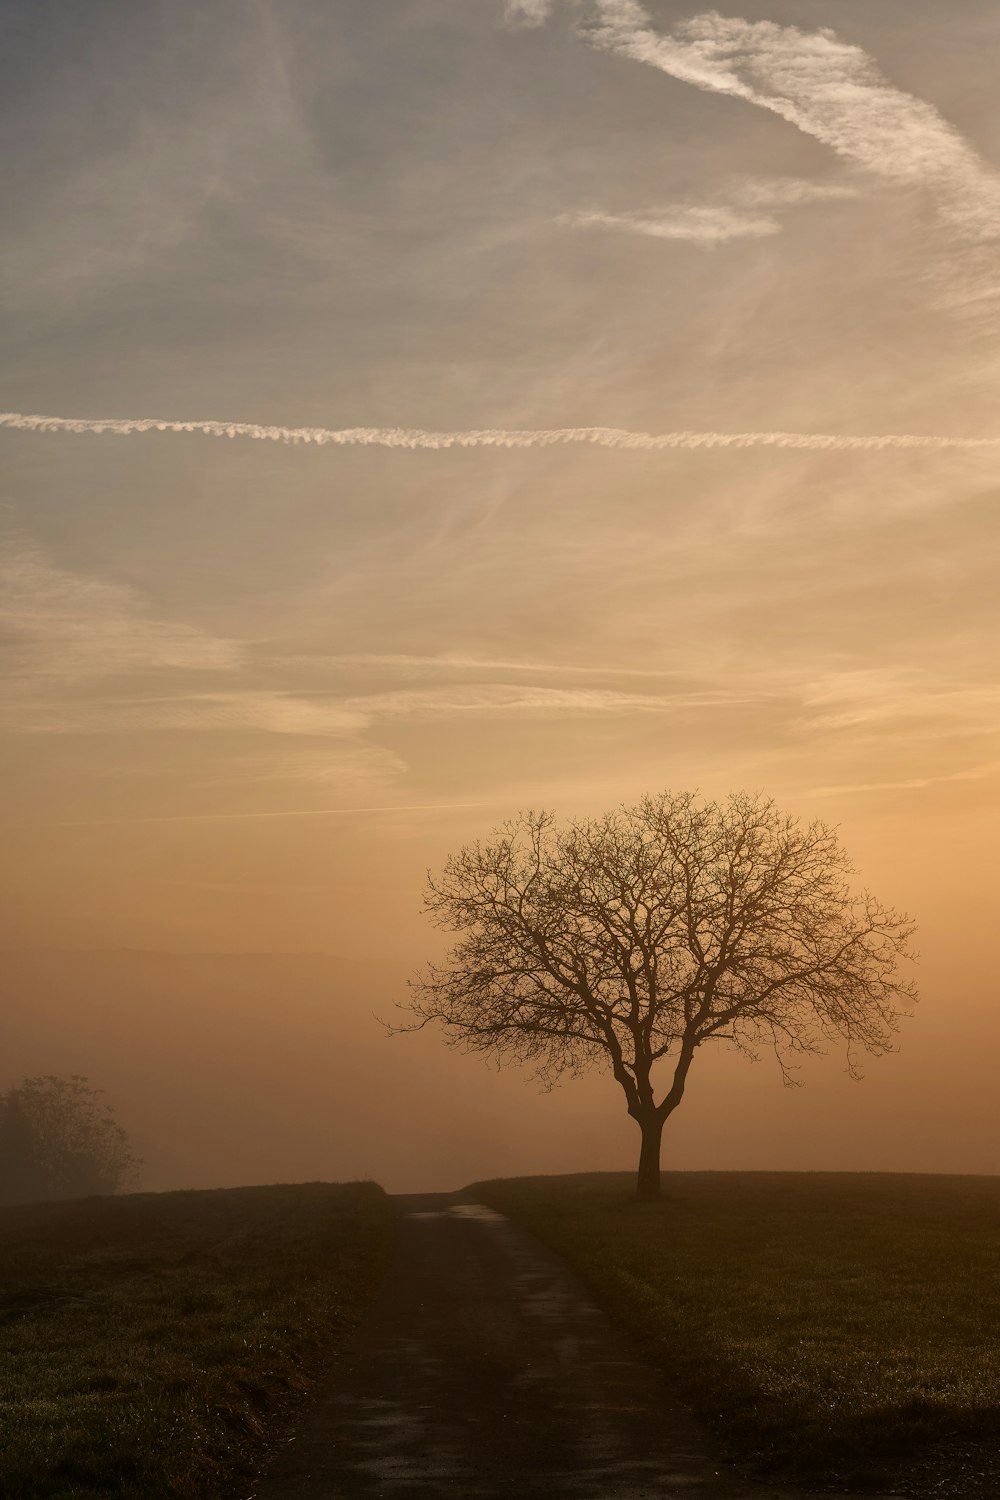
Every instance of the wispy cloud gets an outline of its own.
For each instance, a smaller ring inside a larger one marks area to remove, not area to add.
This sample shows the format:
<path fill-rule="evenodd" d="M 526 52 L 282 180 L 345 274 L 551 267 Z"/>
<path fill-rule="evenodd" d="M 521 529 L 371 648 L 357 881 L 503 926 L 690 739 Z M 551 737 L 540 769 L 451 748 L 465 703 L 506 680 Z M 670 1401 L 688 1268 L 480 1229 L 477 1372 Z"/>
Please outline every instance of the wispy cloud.
<path fill-rule="evenodd" d="M 200 779 L 198 786 L 241 786 L 294 783 L 354 792 L 366 791 L 369 796 L 386 792 L 407 774 L 408 765 L 398 754 L 384 747 L 344 739 L 333 745 L 326 739 L 313 746 L 282 746 L 280 751 L 269 753 L 229 755 L 218 775 Z"/>
<path fill-rule="evenodd" d="M 499 714 L 525 712 L 602 714 L 623 713 L 668 713 L 686 710 L 712 708 L 751 701 L 750 695 L 708 690 L 700 692 L 648 695 L 593 688 L 563 688 L 497 683 L 396 691 L 348 699 L 346 707 L 375 716 L 439 717 L 446 715 Z"/>
<path fill-rule="evenodd" d="M 158 618 L 134 588 L 62 569 L 32 545 L 16 540 L 0 548 L 0 625 L 5 639 L 0 656 L 0 678 L 4 683 L 4 720 L 10 730 L 25 733 L 100 733 L 158 729 L 187 730 L 256 730 L 280 734 L 329 736 L 352 733 L 369 722 L 358 711 L 285 692 L 238 685 L 246 667 L 244 645 L 182 623 Z M 192 677 L 203 683 L 205 676 L 223 678 L 223 688 L 191 691 Z"/>
<path fill-rule="evenodd" d="M 676 203 L 643 212 L 612 213 L 601 210 L 591 210 L 564 215 L 560 221 L 581 228 L 608 228 L 660 239 L 684 241 L 710 246 L 741 238 L 768 238 L 780 232 L 783 224 L 771 213 L 762 213 L 762 209 L 792 208 L 811 203 L 835 201 L 859 197 L 858 189 L 847 184 L 814 182 L 794 177 L 747 177 L 729 186 L 728 190 L 712 203 Z"/>
<path fill-rule="evenodd" d="M 811 730 L 835 731 L 896 724 L 912 733 L 915 725 L 945 726 L 949 733 L 971 734 L 1000 731 L 1000 687 L 993 683 L 958 683 L 940 680 L 918 671 L 868 669 L 839 673 L 806 685 L 802 692 L 802 702 L 809 716 L 801 726 Z"/>
<path fill-rule="evenodd" d="M 399 653 L 346 653 L 318 658 L 303 657 L 296 660 L 303 665 L 338 667 L 359 667 L 406 671 L 463 672 L 488 673 L 497 671 L 562 676 L 592 676 L 612 678 L 675 679 L 679 676 L 674 668 L 639 668 L 592 664 L 574 664 L 502 658 L 485 658 L 456 655 L 418 655 Z"/>
<path fill-rule="evenodd" d="M 186 695 L 181 693 L 160 699 L 131 698 L 75 700 L 32 696 L 10 700 L 4 712 L 9 730 L 24 733 L 97 734 L 158 730 L 187 731 L 228 731 L 255 730 L 273 734 L 317 736 L 335 736 L 356 733 L 371 722 L 360 710 L 334 702 L 319 702 L 278 691 L 239 691 Z"/>
<path fill-rule="evenodd" d="M 700 89 L 739 98 L 774 113 L 872 176 L 907 187 L 925 188 L 932 194 L 941 222 L 968 243 L 981 245 L 1000 236 L 1000 176 L 932 105 L 891 85 L 864 49 L 843 41 L 826 27 L 813 32 L 768 21 L 753 22 L 709 11 L 680 23 L 670 33 L 655 32 L 645 9 L 635 0 L 594 0 L 593 15 L 584 32 L 595 46 L 648 65 Z M 976 287 L 979 295 L 997 295 L 996 277 L 991 284 Z"/>
<path fill-rule="evenodd" d="M 606 228 L 625 231 L 653 238 L 714 245 L 738 238 L 762 238 L 778 233 L 781 226 L 775 218 L 758 214 L 751 214 L 723 206 L 705 206 L 680 204 L 666 207 L 655 213 L 612 214 L 599 211 L 582 212 L 569 216 L 569 222 L 577 226 Z"/>
<path fill-rule="evenodd" d="M 782 207 L 821 202 L 852 200 L 861 196 L 860 189 L 848 183 L 815 181 L 787 176 L 748 176 L 732 185 L 729 195 L 735 202 L 751 207 Z"/>
<path fill-rule="evenodd" d="M 554 8 L 555 0 L 507 0 L 504 18 L 508 25 L 531 27 L 543 24 L 548 18 Z"/>
<path fill-rule="evenodd" d="M 137 590 L 60 569 L 32 547 L 15 544 L 1 561 L 0 582 L 5 584 L 0 623 L 13 638 L 3 696 L 5 722 L 11 732 L 52 735 L 98 735 L 153 732 L 279 735 L 339 742 L 336 754 L 294 752 L 226 762 L 216 778 L 221 781 L 307 781 L 317 785 L 376 786 L 397 778 L 407 768 L 394 754 L 364 742 L 380 721 L 535 714 L 618 715 L 699 711 L 748 700 L 747 695 L 684 680 L 677 673 L 475 658 L 379 654 L 285 658 L 258 652 L 251 669 L 244 644 L 217 638 L 189 626 L 153 618 Z M 379 668 L 416 679 L 416 684 L 362 692 L 350 678 L 351 667 L 368 674 Z M 617 678 L 658 681 L 657 692 L 624 691 Z M 331 673 L 340 671 L 342 682 L 331 686 Z M 290 666 L 303 687 L 289 683 Z M 217 680 L 201 687 L 206 671 Z"/>
<path fill-rule="evenodd" d="M 996 762 L 958 772 L 918 776 L 896 780 L 822 785 L 784 793 L 786 797 L 798 799 L 831 797 L 865 793 L 884 793 L 888 791 L 921 791 L 937 785 L 990 779 L 1000 771 L 1000 766 Z"/>
<path fill-rule="evenodd" d="M 492 429 L 443 430 L 388 427 L 360 427 L 340 429 L 270 425 L 209 419 L 178 420 L 147 417 L 72 418 L 9 412 L 0 414 L 0 428 L 28 431 L 126 436 L 138 433 L 198 434 L 229 439 L 241 438 L 278 443 L 444 450 L 455 448 L 528 449 L 577 444 L 617 449 L 657 450 L 719 448 L 769 448 L 844 451 L 894 449 L 969 450 L 1000 447 L 1000 437 L 969 437 L 911 433 L 843 434 L 776 431 L 725 432 L 719 431 L 678 431 L 655 433 L 608 427 L 581 427 L 546 429 Z"/>
<path fill-rule="evenodd" d="M 9 642 L 3 653 L 8 673 L 30 672 L 34 675 L 66 677 L 108 677 L 137 670 L 229 671 L 241 664 L 241 645 L 183 624 L 155 617 L 133 589 L 59 568 L 34 546 L 15 540 L 0 546 L 0 623 Z"/>
<path fill-rule="evenodd" d="M 65 828 L 107 826 L 122 824 L 147 824 L 201 822 L 218 822 L 360 816 L 360 815 L 438 812 L 482 807 L 490 804 L 478 801 L 450 803 L 391 804 L 376 806 L 295 809 L 267 811 L 247 811 L 158 815 L 45 822 L 33 822 L 29 825 L 9 823 L 5 826 L 24 826 L 54 828 Z M 283 883 L 281 889 L 288 889 Z"/>
<path fill-rule="evenodd" d="M 737 96 L 773 112 L 833 149 L 840 156 L 878 176 L 915 185 L 933 183 L 943 214 L 968 234 L 993 236 L 1000 233 L 1000 178 L 932 105 L 892 86 L 862 48 L 842 41 L 828 28 L 810 32 L 768 21 L 752 22 L 710 11 L 679 24 L 671 35 L 652 31 L 648 14 L 635 0 L 596 0 L 597 17 L 586 32 L 595 45 L 645 63 L 705 90 Z"/>

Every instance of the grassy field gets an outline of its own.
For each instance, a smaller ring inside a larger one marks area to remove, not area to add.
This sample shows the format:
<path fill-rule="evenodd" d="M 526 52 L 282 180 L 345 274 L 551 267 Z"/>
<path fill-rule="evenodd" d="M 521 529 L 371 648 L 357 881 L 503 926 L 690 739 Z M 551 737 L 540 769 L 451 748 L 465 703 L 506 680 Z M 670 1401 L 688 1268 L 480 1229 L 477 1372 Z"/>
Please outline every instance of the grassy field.
<path fill-rule="evenodd" d="M 5 1500 L 167 1500 L 203 1500 L 247 1495 L 250 1476 L 274 1426 L 373 1294 L 387 1262 L 394 1236 L 394 1210 L 373 1183 L 317 1184 L 142 1195 L 0 1209 L 0 1489 Z"/>
<path fill-rule="evenodd" d="M 725 1441 L 733 1454 L 760 1471 L 855 1485 L 899 1484 L 918 1494 L 997 1494 L 996 1443 L 1000 1426 L 1000 1179 L 852 1174 L 687 1173 L 667 1176 L 664 1201 L 651 1205 L 632 1201 L 633 1178 L 617 1174 L 504 1180 L 475 1185 L 477 1196 L 523 1222 L 576 1266 L 608 1309 L 636 1333 L 678 1391 Z M 994 1477 L 977 1481 L 985 1463 Z"/>

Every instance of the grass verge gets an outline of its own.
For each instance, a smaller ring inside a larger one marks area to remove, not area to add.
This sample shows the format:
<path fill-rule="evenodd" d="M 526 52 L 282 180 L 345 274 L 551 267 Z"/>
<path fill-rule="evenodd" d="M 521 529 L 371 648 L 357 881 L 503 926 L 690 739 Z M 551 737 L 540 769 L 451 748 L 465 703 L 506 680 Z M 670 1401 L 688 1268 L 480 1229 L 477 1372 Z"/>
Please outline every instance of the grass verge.
<path fill-rule="evenodd" d="M 991 1178 L 842 1174 L 688 1173 L 667 1176 L 664 1201 L 650 1205 L 632 1200 L 633 1177 L 620 1174 L 502 1180 L 475 1185 L 478 1197 L 522 1222 L 571 1261 L 605 1305 L 641 1340 L 677 1390 L 744 1464 L 807 1481 L 884 1486 L 920 1469 L 921 1452 L 949 1443 L 960 1467 L 964 1443 L 998 1439 L 1000 1424 L 1000 1180 Z M 979 1494 L 978 1488 L 950 1489 L 928 1473 L 917 1493 Z"/>
<path fill-rule="evenodd" d="M 386 1266 L 394 1237 L 394 1211 L 379 1187 L 369 1183 L 303 1185 L 137 1195 L 0 1210 L 0 1470 L 4 1500 L 195 1500 L 243 1495 L 277 1417 L 288 1408 L 373 1295 Z"/>

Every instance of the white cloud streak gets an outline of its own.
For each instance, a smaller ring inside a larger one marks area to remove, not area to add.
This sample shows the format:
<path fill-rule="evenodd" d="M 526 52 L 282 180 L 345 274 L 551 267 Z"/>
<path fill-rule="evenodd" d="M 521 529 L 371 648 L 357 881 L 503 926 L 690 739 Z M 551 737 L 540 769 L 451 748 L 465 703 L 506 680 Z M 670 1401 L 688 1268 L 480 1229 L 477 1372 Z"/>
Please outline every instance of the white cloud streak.
<path fill-rule="evenodd" d="M 860 197 L 858 189 L 847 184 L 811 182 L 798 177 L 747 177 L 733 184 L 722 197 L 731 200 L 705 204 L 677 203 L 642 212 L 612 213 L 601 210 L 591 210 L 564 215 L 561 222 L 580 228 L 607 228 L 659 239 L 690 242 L 710 246 L 741 238 L 767 238 L 781 232 L 781 222 L 772 214 L 760 210 L 797 207 L 809 203 L 837 201 Z"/>
<path fill-rule="evenodd" d="M 862 196 L 858 188 L 846 183 L 829 183 L 784 176 L 750 176 L 736 183 L 730 192 L 734 202 L 751 207 L 786 207 L 810 203 L 851 200 Z"/>
<path fill-rule="evenodd" d="M 437 718 L 443 715 L 469 715 L 520 712 L 603 714 L 626 713 L 669 713 L 686 710 L 725 707 L 754 701 L 752 695 L 710 691 L 652 695 L 593 688 L 560 688 L 519 684 L 481 684 L 411 690 L 405 689 L 347 699 L 344 707 L 374 716 Z"/>
<path fill-rule="evenodd" d="M 779 222 L 771 216 L 754 215 L 724 206 L 680 205 L 667 206 L 659 212 L 614 214 L 598 211 L 582 212 L 569 216 L 569 222 L 580 227 L 593 227 L 624 231 L 652 238 L 716 245 L 737 238 L 755 238 L 768 237 L 781 231 Z"/>
<path fill-rule="evenodd" d="M 1000 436 L 961 437 L 938 434 L 842 434 L 775 431 L 730 432 L 689 430 L 655 433 L 608 427 L 580 427 L 549 429 L 490 429 L 444 430 L 389 427 L 324 428 L 283 426 L 212 420 L 175 420 L 159 418 L 72 418 L 9 412 L 0 414 L 0 428 L 42 433 L 107 434 L 119 436 L 153 432 L 203 435 L 222 438 L 242 438 L 296 445 L 366 446 L 399 449 L 447 450 L 453 448 L 529 449 L 578 444 L 617 449 L 644 450 L 754 448 L 853 451 L 892 449 L 968 450 L 1000 448 Z"/>
<path fill-rule="evenodd" d="M 980 242 L 1000 236 L 1000 176 L 930 104 L 892 86 L 862 48 L 842 41 L 828 28 L 810 32 L 768 21 L 752 22 L 711 11 L 694 17 L 664 35 L 652 29 L 647 11 L 635 0 L 595 0 L 596 18 L 584 32 L 596 47 L 639 61 L 705 91 L 737 97 L 772 112 L 833 150 L 837 155 L 877 177 L 908 186 L 931 188 L 942 220 L 968 240 Z"/>

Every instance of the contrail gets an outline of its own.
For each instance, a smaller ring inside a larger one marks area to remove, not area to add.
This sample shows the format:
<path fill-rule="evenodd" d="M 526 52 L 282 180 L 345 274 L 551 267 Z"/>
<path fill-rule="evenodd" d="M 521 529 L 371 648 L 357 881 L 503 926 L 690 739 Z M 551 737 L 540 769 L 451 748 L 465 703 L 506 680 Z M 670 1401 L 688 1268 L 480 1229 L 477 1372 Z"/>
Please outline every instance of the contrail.
<path fill-rule="evenodd" d="M 0 427 L 36 432 L 58 432 L 124 435 L 153 432 L 202 434 L 210 437 L 243 438 L 277 443 L 443 450 L 453 448 L 488 448 L 527 449 L 579 444 L 618 449 L 653 450 L 719 448 L 770 448 L 815 450 L 952 449 L 1000 448 L 1000 437 L 964 437 L 933 434 L 843 434 L 772 431 L 730 432 L 688 430 L 654 433 L 607 427 L 575 427 L 548 429 L 502 429 L 434 430 L 392 427 L 359 427 L 349 428 L 293 427 L 215 420 L 173 420 L 149 417 L 88 419 L 8 412 L 0 414 Z"/>

